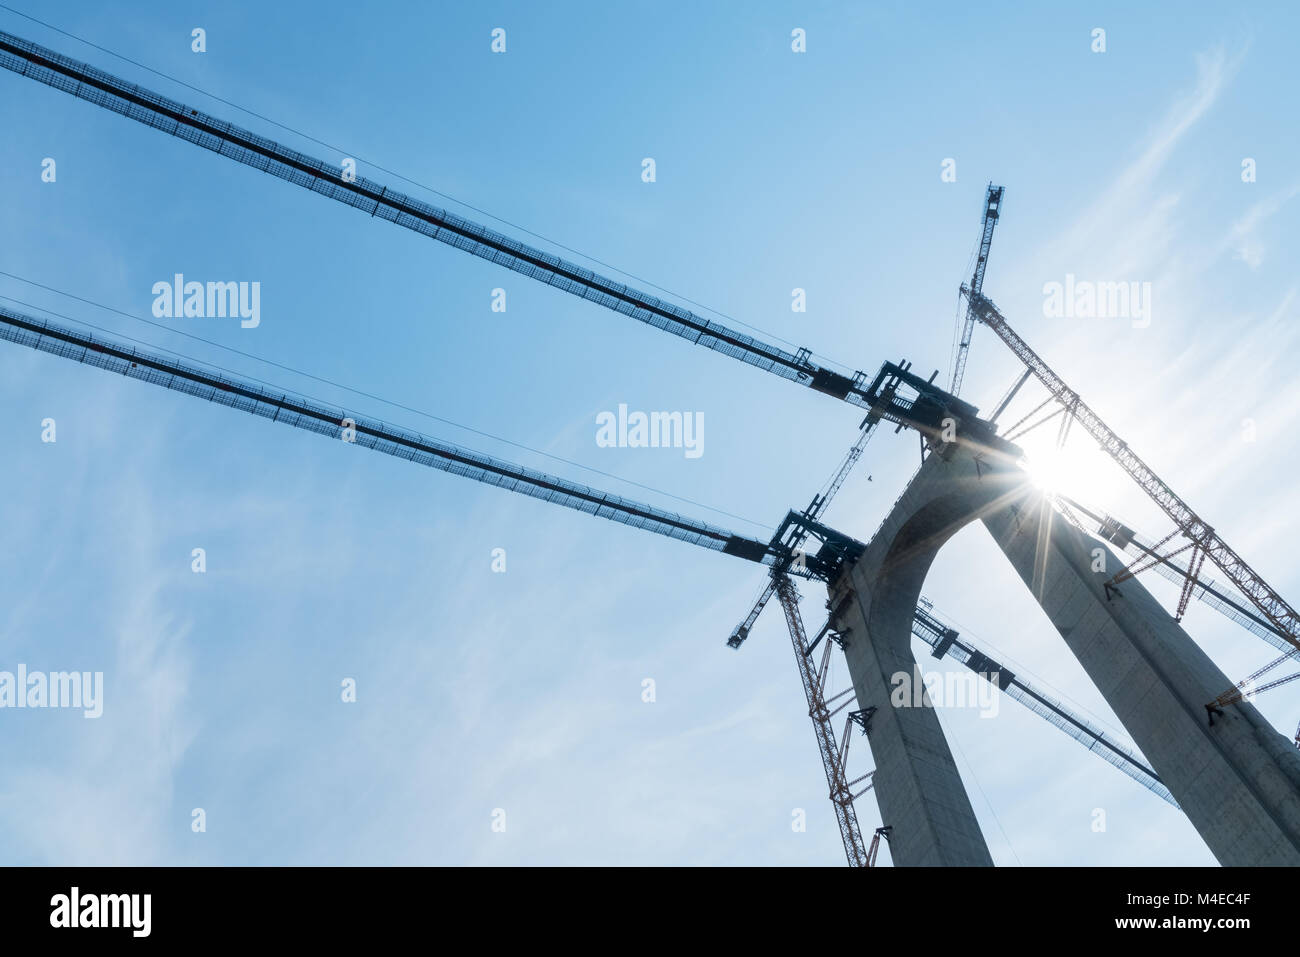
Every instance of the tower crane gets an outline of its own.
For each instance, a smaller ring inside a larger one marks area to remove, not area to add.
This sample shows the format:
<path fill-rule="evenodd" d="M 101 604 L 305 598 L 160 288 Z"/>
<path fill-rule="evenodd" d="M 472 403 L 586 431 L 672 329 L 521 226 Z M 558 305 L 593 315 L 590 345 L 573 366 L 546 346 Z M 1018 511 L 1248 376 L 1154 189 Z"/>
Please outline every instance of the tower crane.
<path fill-rule="evenodd" d="M 744 620 L 735 629 L 726 643 L 735 650 L 741 646 L 771 596 L 775 593 L 782 606 L 828 786 L 829 794 L 849 866 L 853 867 L 874 866 L 879 840 L 878 834 L 869 849 L 864 845 L 854 803 L 871 785 L 854 795 L 853 787 L 869 777 L 870 773 L 854 781 L 848 781 L 847 763 L 848 747 L 851 741 L 852 714 L 846 721 L 843 735 L 838 744 L 831 718 L 850 703 L 843 704 L 832 711 L 825 695 L 825 682 L 829 673 L 830 643 L 825 646 L 820 667 L 814 670 L 810 659 L 813 649 L 809 646 L 800 610 L 797 589 L 785 569 L 773 565 L 767 583 Z M 816 495 L 802 514 L 809 520 L 818 520 L 844 483 L 874 431 L 877 422 L 867 418 L 861 423 L 858 437 L 824 488 Z M 792 528 L 784 545 L 796 561 L 802 559 L 807 533 L 802 526 Z"/>
<path fill-rule="evenodd" d="M 1148 466 L 1012 328 L 995 304 L 983 294 L 983 280 L 993 231 L 999 215 L 1004 189 L 990 184 L 987 191 L 979 255 L 970 284 L 962 284 L 960 292 L 967 302 L 966 322 L 954 372 L 952 394 L 958 393 L 974 322 L 986 324 L 1025 366 L 1026 374 L 1035 376 L 1065 413 L 1059 445 L 1070 422 L 1078 421 L 1093 439 L 1174 522 L 1177 529 L 1189 543 L 1176 551 L 1191 550 L 1178 608 L 1179 619 L 1190 598 L 1205 558 L 1215 564 L 1293 648 L 1300 652 L 1300 615 L 1256 572 Z M 1228 690 L 1206 706 L 1211 721 L 1219 706 L 1241 700 L 1236 688 Z M 995 419 L 1026 378 L 1022 376 L 991 418 Z"/>
<path fill-rule="evenodd" d="M 853 725 L 868 730 L 870 712 L 850 711 L 838 742 L 830 720 L 853 703 L 852 687 L 828 696 L 826 690 L 832 643 L 845 640 L 829 631 L 829 621 L 810 643 L 804 627 L 792 576 L 824 582 L 837 577 L 844 562 L 854 560 L 866 546 L 808 516 L 824 512 L 824 502 L 844 480 L 843 465 L 807 510 L 789 513 L 769 542 L 741 536 L 715 526 L 457 446 L 176 358 L 77 330 L 0 306 L 0 339 L 308 431 L 671 538 L 779 569 L 772 584 L 785 613 L 848 860 L 852 866 L 874 866 L 880 831 L 870 847 L 864 844 L 852 802 L 874 787 L 874 771 L 849 780 L 846 766 Z M 922 599 L 915 614 L 912 632 L 932 647 L 935 658 L 950 657 L 984 677 L 997 676 L 1000 690 L 1037 713 L 1170 803 L 1174 801 L 1152 770 L 1126 746 L 1112 742 L 1105 733 L 1009 671 L 988 653 L 963 639 Z M 815 553 L 798 556 L 784 543 L 813 537 L 821 544 Z M 812 653 L 829 634 L 818 666 L 812 665 Z M 860 453 L 866 431 L 853 446 Z M 899 401 L 897 382 L 890 395 Z"/>
<path fill-rule="evenodd" d="M 784 612 L 820 752 L 833 806 L 849 866 L 854 867 L 873 866 L 874 856 L 864 844 L 853 802 L 873 786 L 874 781 L 854 795 L 853 787 L 872 777 L 872 771 L 851 782 L 847 776 L 847 758 L 853 717 L 846 718 L 843 736 L 837 745 L 831 718 L 852 702 L 852 698 L 832 710 L 825 696 L 825 685 L 828 669 L 830 645 L 826 646 L 822 666 L 815 671 L 809 659 L 811 654 L 799 609 L 799 598 L 792 579 L 782 572 L 773 577 L 775 590 Z"/>
<path fill-rule="evenodd" d="M 339 168 L 21 38 L 0 31 L 0 66 L 199 146 L 510 269 L 571 294 L 867 411 L 857 443 L 826 487 L 803 512 L 790 511 L 767 543 L 378 422 L 171 359 L 0 308 L 1 338 L 338 439 L 350 431 L 358 445 L 766 565 L 770 581 L 750 614 L 728 641 L 738 647 L 772 593 L 782 602 L 798 656 L 805 662 L 822 636 L 807 644 L 791 576 L 828 582 L 866 546 L 822 524 L 822 515 L 881 419 L 931 436 L 954 427 L 963 440 L 993 445 L 997 433 L 974 406 L 958 398 L 975 321 L 987 324 L 1063 406 L 1163 509 L 1194 544 L 1187 588 L 1205 557 L 1219 567 L 1289 645 L 1300 650 L 1300 616 L 1234 552 L 1028 347 L 982 290 L 993 231 L 1000 214 L 1003 188 L 990 185 L 986 194 L 981 242 L 971 283 L 960 288 L 968 306 L 949 393 L 911 372 L 909 363 L 886 362 L 873 380 L 859 370 L 848 376 L 816 361 L 805 347 L 792 353 L 365 178 L 342 175 Z M 873 864 L 885 826 L 865 848 L 859 833 L 850 858 Z M 838 747 L 840 777 L 828 776 L 833 798 L 852 790 L 842 767 L 849 737 Z M 946 653 L 965 647 L 948 639 L 948 628 L 933 647 Z M 967 647 L 965 663 L 997 664 Z M 1113 747 L 1108 753 L 1133 766 L 1141 762 Z M 815 689 L 829 720 L 831 701 L 819 685 Z M 866 729 L 870 715 L 854 711 L 850 718 Z M 821 544 L 811 556 L 802 548 L 810 536 Z M 800 673 L 824 682 L 824 674 L 807 667 Z"/>
<path fill-rule="evenodd" d="M 853 788 L 868 776 L 849 781 L 846 764 L 854 719 L 863 717 L 861 712 L 851 712 L 838 743 L 832 719 L 854 699 L 830 707 L 854 689 L 827 697 L 826 686 L 833 640 L 825 642 L 819 667 L 812 667 L 813 650 L 829 633 L 829 621 L 810 646 L 805 632 L 794 583 L 777 564 L 769 567 L 769 579 L 750 611 L 728 640 L 729 647 L 740 648 L 772 594 L 776 594 L 783 608 L 834 811 L 849 866 L 873 866 L 879 845 L 880 829 L 865 852 L 854 801 L 871 787 L 854 795 Z M 985 679 L 997 676 L 997 689 L 1046 719 L 1177 808 L 1177 802 L 1152 769 L 1124 745 L 1115 743 L 1103 731 L 1000 665 L 992 656 L 959 639 L 958 632 L 939 619 L 929 602 L 923 598 L 914 615 L 912 633 L 929 645 L 935 658 L 951 657 Z M 861 456 L 876 424 L 864 420 L 858 437 L 830 479 L 802 513 L 807 519 L 819 520 Z M 784 544 L 787 553 L 797 559 L 807 534 L 801 525 L 793 529 Z"/>
<path fill-rule="evenodd" d="M 983 283 L 994 230 L 999 218 L 1004 188 L 990 183 L 986 191 L 980 243 L 972 277 L 968 288 L 977 296 L 982 293 Z M 959 395 L 977 317 L 974 307 L 968 299 L 960 340 L 955 355 L 952 380 L 949 390 L 953 395 Z"/>
<path fill-rule="evenodd" d="M 549 254 L 479 224 L 424 203 L 367 178 L 344 176 L 337 167 L 12 34 L 0 31 L 0 66 L 179 138 L 473 254 L 670 333 L 858 407 L 874 411 L 874 398 L 863 371 L 845 375 L 812 360 L 810 349 L 789 352 Z M 977 288 L 963 284 L 961 288 L 977 321 L 987 325 L 1122 468 L 1173 519 L 1178 529 L 1300 650 L 1300 614 L 1203 520 L 1024 342 L 982 290 L 984 262 L 976 261 Z M 933 432 L 946 417 L 960 426 L 976 421 L 976 408 L 928 383 L 908 424 Z M 993 220 L 986 202 L 984 233 L 990 243 Z"/>

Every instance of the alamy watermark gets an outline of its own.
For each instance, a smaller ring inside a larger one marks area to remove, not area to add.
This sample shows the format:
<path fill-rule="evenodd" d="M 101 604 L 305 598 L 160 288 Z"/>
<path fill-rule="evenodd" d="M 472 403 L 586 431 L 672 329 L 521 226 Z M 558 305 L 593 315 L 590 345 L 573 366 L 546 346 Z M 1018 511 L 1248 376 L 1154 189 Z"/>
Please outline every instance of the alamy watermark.
<path fill-rule="evenodd" d="M 1151 282 L 1077 280 L 1073 273 L 1067 273 L 1064 283 L 1053 281 L 1045 283 L 1042 290 L 1044 296 L 1043 313 L 1046 318 L 1130 318 L 1134 328 L 1145 328 L 1151 324 Z"/>
<path fill-rule="evenodd" d="M 703 412 L 629 412 L 626 404 L 620 403 L 617 412 L 603 411 L 596 415 L 596 445 L 602 448 L 681 448 L 688 459 L 699 458 L 703 453 Z"/>
<path fill-rule="evenodd" d="M 212 282 L 185 281 L 183 275 L 178 273 L 172 281 L 159 281 L 153 284 L 152 292 L 155 297 L 152 308 L 153 315 L 157 318 L 241 318 L 241 328 L 256 328 L 260 323 L 260 281 Z"/>
<path fill-rule="evenodd" d="M 51 911 L 49 921 L 51 928 L 116 928 L 129 929 L 136 938 L 148 937 L 151 932 L 151 894 L 130 893 L 110 894 L 83 893 L 79 887 L 72 886 L 68 894 L 56 894 L 50 898 Z"/>
<path fill-rule="evenodd" d="M 935 672 L 923 673 L 917 664 L 911 672 L 895 672 L 890 679 L 891 688 L 890 703 L 894 708 L 931 707 L 939 706 L 969 708 L 977 708 L 982 718 L 994 717 L 998 714 L 1000 697 L 998 693 L 1002 678 L 1001 672 L 985 673 L 965 672 Z"/>
<path fill-rule="evenodd" d="M 103 672 L 28 672 L 26 664 L 18 664 L 16 672 L 0 671 L 0 708 L 81 708 L 86 719 L 101 717 L 103 708 Z"/>

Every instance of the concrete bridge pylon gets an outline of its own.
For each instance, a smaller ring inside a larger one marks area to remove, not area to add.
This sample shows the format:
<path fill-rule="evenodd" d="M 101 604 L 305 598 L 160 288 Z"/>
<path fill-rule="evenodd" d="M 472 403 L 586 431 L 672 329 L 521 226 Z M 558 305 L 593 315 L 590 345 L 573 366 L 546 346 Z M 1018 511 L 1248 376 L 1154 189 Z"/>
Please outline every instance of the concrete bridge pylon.
<path fill-rule="evenodd" d="M 1228 705 L 1211 726 L 1204 706 L 1233 684 L 1135 577 L 1109 592 L 1103 585 L 1126 564 L 1105 542 L 1077 528 L 1056 511 L 1016 463 L 1019 450 L 995 438 L 993 447 L 962 441 L 938 442 L 862 555 L 829 586 L 832 626 L 840 633 L 859 708 L 869 713 L 868 738 L 876 767 L 875 786 L 884 825 L 891 825 L 891 854 L 896 865 L 988 866 L 993 863 L 933 706 L 892 703 L 902 675 L 912 682 L 916 663 L 911 650 L 911 623 L 927 572 L 943 543 L 969 523 L 980 520 L 1220 863 L 1227 865 L 1300 864 L 1300 752 L 1247 702 Z"/>

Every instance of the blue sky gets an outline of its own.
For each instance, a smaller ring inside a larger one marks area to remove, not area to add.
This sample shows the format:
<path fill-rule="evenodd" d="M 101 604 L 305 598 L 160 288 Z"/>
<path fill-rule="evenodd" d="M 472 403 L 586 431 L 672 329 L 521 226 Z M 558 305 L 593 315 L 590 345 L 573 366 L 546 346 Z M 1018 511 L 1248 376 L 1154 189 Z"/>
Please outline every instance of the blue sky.
<path fill-rule="evenodd" d="M 848 366 L 869 371 L 903 356 L 947 379 L 958 285 L 968 274 L 986 182 L 1008 188 L 985 289 L 1031 344 L 1285 596 L 1297 594 L 1289 479 L 1297 465 L 1295 217 L 1300 158 L 1293 114 L 1295 12 L 1283 4 L 1075 5 L 811 5 L 399 4 L 324 16 L 318 4 L 136 4 L 128 16 L 96 4 L 52 2 L 15 8 L 342 149 L 333 152 L 0 9 L 1 27 L 332 161 L 346 154 L 386 166 L 446 194 L 428 199 L 481 220 L 453 197 Z M 771 609 L 740 653 L 723 644 L 763 581 L 759 567 L 367 453 L 8 345 L 0 350 L 3 438 L 0 668 L 103 670 L 106 702 L 98 721 L 67 711 L 0 712 L 7 770 L 0 792 L 0 860 L 18 864 L 639 863 L 840 865 L 844 860 L 783 623 Z M 3 271 L 147 319 L 155 282 L 173 277 L 261 282 L 261 325 L 173 319 L 174 327 L 539 450 L 526 452 L 0 276 L 1 294 L 436 435 L 757 535 L 809 500 L 855 437 L 854 410 L 5 72 L 0 78 Z M 1214 860 L 1181 815 L 1039 719 L 1006 701 L 995 721 L 955 708 L 941 714 L 998 864 L 1209 864 Z M 1017 669 L 1111 727 L 1118 724 L 980 526 L 971 527 L 941 553 L 926 588 L 940 610 Z M 919 463 L 914 435 L 876 436 L 827 519 L 867 538 Z M 596 446 L 596 415 L 619 406 L 701 412 L 705 454 Z M 1045 317 L 1042 286 L 1065 277 L 1152 283 L 1152 323 Z M 1169 529 L 1139 493 L 1074 439 L 1084 496 L 1158 539 Z M 1272 649 L 1199 607 L 1186 625 L 1233 679 L 1272 659 Z M 978 330 L 962 395 L 988 410 L 1017 373 L 1011 355 Z M 1288 737 L 1300 716 L 1300 692 L 1287 687 L 1257 703 Z M 544 452 L 743 517 L 747 522 L 559 463 Z M 806 584 L 805 617 L 820 626 L 822 597 Z M 507 53 L 490 53 L 492 28 L 507 29 Z M 791 312 L 791 288 L 807 289 L 807 313 Z M 194 547 L 207 549 L 207 574 L 190 572 Z M 190 52 L 192 28 L 207 30 L 207 53 Z M 807 30 L 807 53 L 790 52 L 792 28 Z M 42 419 L 57 420 L 57 443 L 40 442 Z M 42 158 L 57 160 L 57 182 L 41 182 Z M 642 158 L 656 159 L 657 182 L 641 182 Z M 791 831 L 792 809 L 807 809 L 807 832 Z M 492 549 L 506 548 L 507 572 L 492 573 Z M 1106 29 L 1106 53 L 1089 50 L 1094 27 Z M 351 677 L 359 700 L 341 703 L 340 681 Z M 880 823 L 873 802 L 862 800 L 863 827 Z M 958 181 L 940 182 L 940 162 L 952 157 Z M 490 310 L 495 287 L 507 289 L 507 312 Z M 1242 159 L 1256 160 L 1257 182 L 1241 182 Z M 1092 831 L 1093 809 L 1107 809 L 1107 831 Z M 1008 422 L 1039 401 L 1028 389 Z"/>

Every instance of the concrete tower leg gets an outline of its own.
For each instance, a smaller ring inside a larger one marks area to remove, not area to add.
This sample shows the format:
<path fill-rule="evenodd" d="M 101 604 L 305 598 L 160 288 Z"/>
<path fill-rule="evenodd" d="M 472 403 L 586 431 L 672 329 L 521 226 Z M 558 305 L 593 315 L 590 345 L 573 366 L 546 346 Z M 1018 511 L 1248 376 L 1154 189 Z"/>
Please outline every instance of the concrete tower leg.
<path fill-rule="evenodd" d="M 930 455 L 865 551 L 831 586 L 832 623 L 846 638 L 845 654 L 860 709 L 872 709 L 869 741 L 877 769 L 875 781 L 884 824 L 892 826 L 891 853 L 896 865 L 978 865 L 992 862 L 933 708 L 890 701 L 900 676 L 915 675 L 910 643 L 912 615 L 926 574 L 938 549 L 962 526 L 980 518 L 1221 864 L 1300 864 L 1300 754 L 1246 702 L 1229 706 L 1210 728 L 1204 705 L 1232 684 L 1137 580 L 1127 580 L 1109 601 L 1103 583 L 1125 564 L 1098 540 L 1069 524 L 1050 508 L 1007 458 L 956 445 Z"/>
<path fill-rule="evenodd" d="M 1210 726 L 1205 705 L 1234 685 L 1136 578 L 1124 582 L 1108 598 L 1103 585 L 1126 563 L 1099 540 L 1075 528 L 1058 513 L 1032 498 L 983 521 L 1071 650 L 1219 862 L 1224 865 L 1300 865 L 1300 752 L 1248 702 L 1228 705 Z"/>
<path fill-rule="evenodd" d="M 868 736 L 877 771 L 874 782 L 884 824 L 891 826 L 890 851 L 895 865 L 992 866 L 991 857 L 933 707 L 920 688 L 922 707 L 913 706 L 915 660 L 911 651 L 911 624 L 924 579 L 937 552 L 952 534 L 987 510 L 1005 507 L 1005 500 L 1018 492 L 1019 479 L 993 473 L 969 455 L 954 455 L 950 462 L 932 453 L 860 558 L 831 585 L 832 622 L 845 639 L 845 655 L 860 709 L 872 710 Z M 901 675 L 908 683 L 899 708 L 891 703 Z"/>

